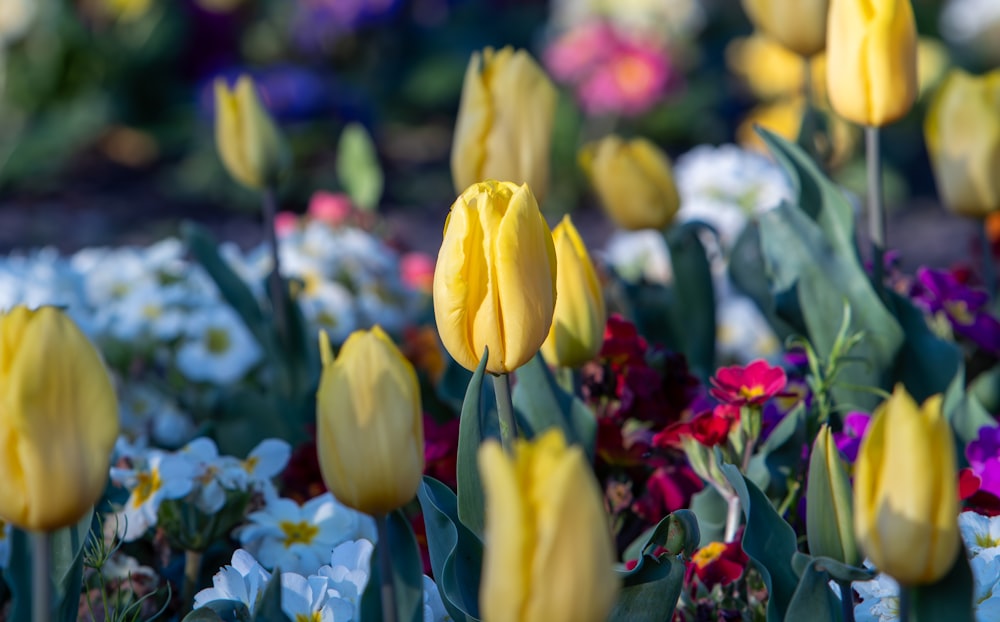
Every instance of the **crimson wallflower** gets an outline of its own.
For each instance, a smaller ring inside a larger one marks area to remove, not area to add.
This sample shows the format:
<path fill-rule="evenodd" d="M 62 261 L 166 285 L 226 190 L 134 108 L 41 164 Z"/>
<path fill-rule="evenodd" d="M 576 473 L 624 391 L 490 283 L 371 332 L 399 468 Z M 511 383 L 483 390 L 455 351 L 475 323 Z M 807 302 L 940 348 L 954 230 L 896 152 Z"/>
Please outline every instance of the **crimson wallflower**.
<path fill-rule="evenodd" d="M 720 404 L 710 411 L 702 412 L 689 421 L 674 423 L 653 437 L 653 446 L 658 447 L 677 447 L 681 446 L 683 436 L 689 436 L 705 447 L 712 447 L 725 443 L 734 424 L 738 423 L 740 419 L 740 408 L 729 404 Z"/>
<path fill-rule="evenodd" d="M 686 579 L 689 583 L 693 574 L 710 590 L 716 585 L 727 585 L 739 579 L 742 575 L 749 560 L 743 550 L 739 539 L 729 543 L 717 542 L 709 543 L 702 547 L 692 556 L 692 560 L 688 566 Z"/>
<path fill-rule="evenodd" d="M 756 360 L 745 366 L 732 366 L 719 369 L 711 381 L 713 386 L 710 390 L 711 395 L 722 402 L 735 406 L 763 404 L 783 390 L 787 383 L 787 376 L 781 367 L 771 366 L 766 360 Z"/>

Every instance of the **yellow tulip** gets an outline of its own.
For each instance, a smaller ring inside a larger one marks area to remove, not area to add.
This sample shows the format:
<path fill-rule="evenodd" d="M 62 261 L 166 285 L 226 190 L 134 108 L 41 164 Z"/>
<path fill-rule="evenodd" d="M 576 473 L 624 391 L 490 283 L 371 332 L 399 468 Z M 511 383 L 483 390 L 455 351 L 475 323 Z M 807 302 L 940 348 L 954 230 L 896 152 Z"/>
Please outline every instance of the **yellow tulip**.
<path fill-rule="evenodd" d="M 828 70 L 827 75 L 827 89 L 832 106 L 839 115 L 858 124 L 870 126 L 883 126 L 901 118 L 911 109 L 918 92 L 917 55 L 917 35 L 913 11 L 909 0 L 831 0 L 827 41 Z"/>
<path fill-rule="evenodd" d="M 804 94 L 805 72 L 805 64 L 800 56 L 796 55 L 766 36 L 755 34 L 748 37 L 735 39 L 726 46 L 725 56 L 727 66 L 732 73 L 741 79 L 758 99 L 766 100 L 791 96 L 800 97 Z M 812 94 L 814 101 L 824 105 L 826 101 L 826 54 L 820 53 L 813 56 L 809 62 L 811 77 Z"/>
<path fill-rule="evenodd" d="M 556 297 L 556 257 L 551 233 L 529 186 L 492 180 L 472 185 L 456 200 L 446 221 L 433 279 L 433 302 L 438 331 L 445 347 L 455 360 L 468 369 L 475 370 L 487 346 L 490 353 L 486 370 L 494 375 L 511 372 L 532 358 L 546 339 L 552 322 Z"/>
<path fill-rule="evenodd" d="M 488 48 L 473 55 L 466 71 L 452 146 L 451 167 L 456 193 L 474 184 L 489 179 L 509 180 L 519 184 L 528 183 L 538 200 L 543 201 L 548 188 L 550 148 L 557 93 L 551 81 L 527 52 L 506 47 L 498 51 Z"/>
<path fill-rule="evenodd" d="M 619 227 L 630 230 L 647 229 L 662 229 L 672 221 L 679 207 L 679 196 L 674 183 L 671 165 L 668 156 L 648 140 L 641 138 L 626 141 L 615 135 L 611 135 L 599 141 L 583 146 L 580 155 L 580 161 L 608 215 Z"/>
<path fill-rule="evenodd" d="M 321 333 L 320 341 L 323 369 L 317 397 L 317 447 L 323 479 L 331 493 L 344 505 L 374 516 L 390 513 L 412 500 L 420 484 L 424 465 L 423 424 L 418 382 L 414 369 L 380 327 L 376 326 L 369 331 L 359 330 L 350 335 L 334 360 L 326 333 Z"/>
<path fill-rule="evenodd" d="M 961 548 L 957 518 L 958 514 L 957 473 L 954 441 L 951 429 L 941 410 L 942 400 L 940 395 L 929 398 L 920 408 L 901 385 L 897 385 L 891 397 L 877 409 L 859 449 L 856 465 L 854 491 L 854 526 L 859 546 L 879 570 L 888 574 L 905 586 L 933 583 L 944 576 L 951 568 Z"/>
<path fill-rule="evenodd" d="M 942 201 L 948 209 L 966 217 L 982 218 L 1000 209 L 1000 69 L 977 78 L 959 70 L 954 70 L 947 77 L 932 101 L 925 122 L 925 137 Z"/>
<path fill-rule="evenodd" d="M 24 529 L 50 531 L 77 523 L 103 495 L 108 476 L 110 455 L 119 430 L 117 402 L 111 380 L 98 352 L 74 323 L 65 314 L 51 306 L 33 310 L 20 306 L 0 316 L 0 448 L 0 518 Z"/>
<path fill-rule="evenodd" d="M 810 57 L 822 51 L 826 47 L 827 25 L 827 18 L 829 7 L 829 0 L 743 0 L 743 6 L 748 16 L 756 27 L 785 48 L 801 56 Z"/>
<path fill-rule="evenodd" d="M 229 89 L 224 79 L 218 78 L 215 83 L 216 122 L 215 127 L 216 145 L 222 162 L 232 177 L 249 189 L 258 189 L 275 184 L 288 166 L 289 155 L 282 136 L 260 99 L 255 84 L 249 76 L 239 76 L 234 90 Z"/>
<path fill-rule="evenodd" d="M 480 593 L 480 608 L 484 622 L 547 622 L 555 620 L 571 620 L 575 622 L 605 621 L 619 592 L 619 581 L 613 569 L 615 554 L 602 495 L 587 458 L 579 447 L 567 446 L 560 430 L 552 429 L 534 441 L 517 440 L 512 457 L 506 455 L 496 441 L 488 441 L 481 446 L 478 457 L 486 503 L 484 560 Z"/>
<path fill-rule="evenodd" d="M 547 338 L 540 349 L 548 364 L 568 367 L 576 367 L 592 359 L 601 348 L 607 316 L 602 288 L 586 248 L 570 218 L 567 214 L 552 232 L 558 269 L 556 284 L 557 295 L 552 324 Z"/>

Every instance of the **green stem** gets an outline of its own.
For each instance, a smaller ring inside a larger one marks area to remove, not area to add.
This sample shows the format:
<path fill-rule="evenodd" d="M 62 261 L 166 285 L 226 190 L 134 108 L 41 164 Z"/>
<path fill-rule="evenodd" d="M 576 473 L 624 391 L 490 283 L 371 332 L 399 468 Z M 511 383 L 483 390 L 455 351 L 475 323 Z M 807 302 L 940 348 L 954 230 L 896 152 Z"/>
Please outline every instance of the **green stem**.
<path fill-rule="evenodd" d="M 518 433 L 511 395 L 509 377 L 508 373 L 493 376 L 494 389 L 496 398 L 502 447 L 506 453 L 513 453 L 513 445 Z"/>
<path fill-rule="evenodd" d="M 397 612 L 393 576 L 393 567 L 391 550 L 389 544 L 388 525 L 389 515 L 381 515 L 375 517 L 378 541 L 377 546 L 379 552 L 380 590 L 383 622 L 397 622 Z"/>
<path fill-rule="evenodd" d="M 843 618 L 844 622 L 855 622 L 854 609 L 854 602 L 852 584 L 850 581 L 837 581 L 841 591 L 841 602 Z"/>
<path fill-rule="evenodd" d="M 986 220 L 982 219 L 980 225 L 980 235 L 982 244 L 983 278 L 986 289 L 991 299 L 995 298 L 996 292 L 997 273 L 992 244 L 986 226 Z"/>
<path fill-rule="evenodd" d="M 280 268 L 279 250 L 275 226 L 277 211 L 277 203 L 274 191 L 270 188 L 265 188 L 262 193 L 262 201 L 265 235 L 270 246 L 273 270 L 268 276 L 268 284 L 274 320 L 280 336 L 284 340 L 287 335 L 287 327 L 285 297 L 285 290 L 282 283 Z"/>
<path fill-rule="evenodd" d="M 32 622 L 49 622 L 51 618 L 52 585 L 50 580 L 51 570 L 51 555 L 52 555 L 50 534 L 46 532 L 31 532 L 30 536 L 32 551 Z"/>
<path fill-rule="evenodd" d="M 884 282 L 884 255 L 886 243 L 886 217 L 883 198 L 879 127 L 867 126 L 865 130 L 866 156 L 868 187 L 868 230 L 872 249 L 871 258 L 873 270 L 873 280 L 876 291 L 880 298 L 885 299 Z"/>
<path fill-rule="evenodd" d="M 195 550 L 186 550 L 182 590 L 182 598 L 183 606 L 188 610 L 193 607 L 194 597 L 196 593 L 202 564 L 203 553 Z"/>
<path fill-rule="evenodd" d="M 900 586 L 899 607 L 899 622 L 909 622 L 910 618 L 910 613 L 912 605 L 911 598 L 910 588 Z"/>

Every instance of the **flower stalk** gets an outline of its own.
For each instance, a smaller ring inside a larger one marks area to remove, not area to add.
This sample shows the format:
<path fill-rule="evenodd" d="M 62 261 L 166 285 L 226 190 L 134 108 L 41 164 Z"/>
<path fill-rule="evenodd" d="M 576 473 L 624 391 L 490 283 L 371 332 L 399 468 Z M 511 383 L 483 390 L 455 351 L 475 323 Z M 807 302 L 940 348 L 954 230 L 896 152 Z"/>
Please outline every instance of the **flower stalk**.
<path fill-rule="evenodd" d="M 31 532 L 30 536 L 32 551 L 32 622 L 49 622 L 51 618 L 51 611 L 52 589 L 50 580 L 51 570 L 51 557 L 52 553 L 50 532 Z"/>
<path fill-rule="evenodd" d="M 285 291 L 282 282 L 280 267 L 279 251 L 275 225 L 277 210 L 277 202 L 273 188 L 265 187 L 261 193 L 264 232 L 270 247 L 273 271 L 268 275 L 268 285 L 272 308 L 273 317 L 280 336 L 283 341 L 288 337 L 286 314 Z"/>
<path fill-rule="evenodd" d="M 193 606 L 194 598 L 198 585 L 198 580 L 202 565 L 203 553 L 199 551 L 189 549 L 185 551 L 185 560 L 182 593 L 182 600 L 184 607 Z"/>
<path fill-rule="evenodd" d="M 377 548 L 379 552 L 380 592 L 383 622 L 397 622 L 397 611 L 393 575 L 392 553 L 389 545 L 388 522 L 389 518 L 388 514 L 382 514 L 375 517 L 378 541 Z"/>
<path fill-rule="evenodd" d="M 509 378 L 509 374 L 500 374 L 493 377 L 494 390 L 496 398 L 501 438 L 501 446 L 508 455 L 513 452 L 514 441 L 518 436 L 516 421 L 513 408 Z"/>

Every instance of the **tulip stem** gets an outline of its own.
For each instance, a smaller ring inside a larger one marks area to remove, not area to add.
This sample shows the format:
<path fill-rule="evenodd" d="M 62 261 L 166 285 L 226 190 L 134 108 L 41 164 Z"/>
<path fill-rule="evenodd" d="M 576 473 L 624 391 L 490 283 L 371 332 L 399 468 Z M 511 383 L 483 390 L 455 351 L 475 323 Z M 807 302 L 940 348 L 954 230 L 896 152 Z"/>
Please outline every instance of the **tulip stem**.
<path fill-rule="evenodd" d="M 508 374 L 500 374 L 493 377 L 493 381 L 498 413 L 501 440 L 501 444 L 505 452 L 509 454 L 513 452 L 513 443 L 517 436 L 517 428 L 512 401 Z"/>
<path fill-rule="evenodd" d="M 397 611 L 394 584 L 392 553 L 389 545 L 390 541 L 388 525 L 389 517 L 386 513 L 375 517 L 377 533 L 377 548 L 379 552 L 380 591 L 383 622 L 397 622 Z"/>
<path fill-rule="evenodd" d="M 982 245 L 982 255 L 983 269 L 982 276 L 987 292 L 992 300 L 996 295 L 996 282 L 997 278 L 995 260 L 993 253 L 993 248 L 987 228 L 985 218 L 980 222 L 980 234 Z"/>
<path fill-rule="evenodd" d="M 874 126 L 866 126 L 865 131 L 867 176 L 868 182 L 868 227 L 871 244 L 872 277 L 875 289 L 880 298 L 885 299 L 884 282 L 884 254 L 886 242 L 886 218 L 883 197 L 879 128 Z"/>
<path fill-rule="evenodd" d="M 284 291 L 280 269 L 279 251 L 275 225 L 277 210 L 277 203 L 274 191 L 270 188 L 265 188 L 262 192 L 262 202 L 265 234 L 271 249 L 272 271 L 268 276 L 268 285 L 272 308 L 272 313 L 280 338 L 284 341 L 287 335 L 287 324 L 285 315 L 286 309 Z"/>
<path fill-rule="evenodd" d="M 844 622 L 855 622 L 853 590 L 851 581 L 839 581 L 836 583 L 840 586 L 842 613 Z"/>
<path fill-rule="evenodd" d="M 911 593 L 910 588 L 900 586 L 899 600 L 898 617 L 899 622 L 909 622 L 910 618 L 910 613 L 912 604 L 911 599 Z"/>
<path fill-rule="evenodd" d="M 186 550 L 182 590 L 182 600 L 184 608 L 193 607 L 194 597 L 197 589 L 202 563 L 203 554 L 201 552 L 192 550 Z"/>
<path fill-rule="evenodd" d="M 49 622 L 52 614 L 51 610 L 52 588 L 50 579 L 51 571 L 51 545 L 50 534 L 46 532 L 32 532 L 30 535 L 32 550 L 32 622 Z"/>
<path fill-rule="evenodd" d="M 727 497 L 727 513 L 724 536 L 724 542 L 729 543 L 735 540 L 737 530 L 740 524 L 742 515 L 740 499 L 737 494 L 733 493 Z"/>

